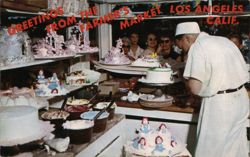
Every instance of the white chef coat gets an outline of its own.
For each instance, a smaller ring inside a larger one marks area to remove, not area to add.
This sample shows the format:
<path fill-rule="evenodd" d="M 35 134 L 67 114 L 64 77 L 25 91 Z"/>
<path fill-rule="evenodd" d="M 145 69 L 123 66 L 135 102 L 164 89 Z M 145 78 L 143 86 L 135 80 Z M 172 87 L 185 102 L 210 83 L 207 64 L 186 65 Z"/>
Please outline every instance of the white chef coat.
<path fill-rule="evenodd" d="M 141 55 L 143 54 L 144 49 L 142 49 L 139 45 L 136 50 L 135 56 L 132 50 L 130 49 L 129 53 L 127 54 L 130 56 L 134 58 L 135 59 L 136 59 Z"/>
<path fill-rule="evenodd" d="M 197 135 L 198 139 L 196 148 L 195 157 L 248 157 L 248 149 L 246 133 L 246 128 L 248 124 L 247 118 L 249 114 L 249 101 L 247 93 L 244 87 L 242 89 L 232 93 L 216 94 L 219 91 L 230 89 L 234 89 L 249 81 L 249 76 L 247 71 L 246 64 L 238 48 L 230 41 L 227 38 L 215 36 L 211 36 L 203 32 L 202 31 L 190 48 L 184 74 L 184 78 L 194 78 L 200 80 L 202 83 L 202 88 L 198 95 L 203 98 L 198 122 Z"/>

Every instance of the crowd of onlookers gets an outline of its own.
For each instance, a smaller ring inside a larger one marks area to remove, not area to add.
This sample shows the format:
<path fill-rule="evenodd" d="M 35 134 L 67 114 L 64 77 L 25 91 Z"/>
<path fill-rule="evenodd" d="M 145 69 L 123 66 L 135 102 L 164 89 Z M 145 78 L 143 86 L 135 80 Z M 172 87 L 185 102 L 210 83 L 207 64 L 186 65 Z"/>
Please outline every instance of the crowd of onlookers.
<path fill-rule="evenodd" d="M 139 45 L 140 35 L 136 32 L 132 32 L 127 36 L 123 37 L 122 40 L 123 44 L 122 49 L 125 55 L 126 55 L 132 60 L 136 60 L 137 58 L 149 56 L 156 53 L 161 63 L 169 62 L 167 63 L 184 62 L 188 56 L 184 56 L 180 49 L 179 50 L 175 44 L 175 39 L 167 32 L 161 32 L 159 36 L 158 37 L 155 33 L 151 32 L 147 34 L 146 38 L 145 49 L 144 47 L 143 49 L 141 45 Z M 241 51 L 244 58 L 247 63 L 250 63 L 250 33 L 248 33 L 248 39 L 243 42 L 241 36 L 238 34 L 230 34 L 227 36 Z"/>

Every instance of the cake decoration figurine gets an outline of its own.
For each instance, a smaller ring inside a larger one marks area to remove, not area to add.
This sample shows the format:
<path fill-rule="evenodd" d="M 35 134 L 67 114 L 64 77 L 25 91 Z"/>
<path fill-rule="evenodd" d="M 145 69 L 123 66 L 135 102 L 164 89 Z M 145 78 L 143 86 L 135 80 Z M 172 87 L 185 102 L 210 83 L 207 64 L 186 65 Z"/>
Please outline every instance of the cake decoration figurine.
<path fill-rule="evenodd" d="M 81 32 L 79 26 L 84 24 L 80 21 L 77 25 L 73 27 L 71 34 L 71 36 L 70 40 L 66 41 L 66 47 L 72 51 L 75 51 L 77 53 L 88 53 L 100 51 L 99 50 L 97 47 L 90 47 L 90 42 L 89 40 L 86 32 Z"/>
<path fill-rule="evenodd" d="M 171 136 L 171 142 L 170 143 L 172 147 L 178 146 L 177 145 L 177 144 L 176 140 L 174 136 Z"/>
<path fill-rule="evenodd" d="M 167 128 L 166 124 L 162 123 L 159 127 L 157 131 L 160 131 L 158 132 L 165 134 L 163 133 L 167 133 Z"/>
<path fill-rule="evenodd" d="M 42 69 L 40 69 L 38 74 L 37 79 L 38 83 L 44 83 L 45 82 L 45 78 L 44 73 Z"/>
<path fill-rule="evenodd" d="M 123 53 L 125 52 L 121 52 L 122 46 L 122 41 L 123 40 L 119 39 L 118 38 L 116 47 L 112 47 L 110 51 L 105 55 L 104 59 L 99 61 L 100 63 L 104 64 L 117 65 L 121 65 L 130 64 L 131 62 L 128 57 Z"/>
<path fill-rule="evenodd" d="M 189 152 L 186 149 L 186 145 L 181 142 L 175 137 L 172 134 L 167 128 L 165 123 L 163 123 L 156 129 L 151 128 L 149 127 L 149 123 L 147 118 L 143 118 L 142 123 L 143 124 L 138 131 L 137 131 L 134 139 L 130 140 L 124 145 L 125 155 L 125 156 L 134 157 L 134 156 L 161 157 L 172 156 L 170 157 L 176 156 L 189 155 L 191 156 Z"/>
<path fill-rule="evenodd" d="M 34 56 L 35 59 L 51 59 L 60 58 L 71 57 L 75 55 L 75 52 L 69 49 L 64 49 L 63 46 L 65 44 L 64 39 L 65 38 L 61 35 L 59 35 L 55 32 L 57 31 L 52 31 L 48 32 L 45 38 L 46 39 L 39 40 L 37 44 L 32 47 L 34 50 L 36 54 Z"/>
<path fill-rule="evenodd" d="M 52 77 L 48 78 L 45 78 L 43 75 L 43 70 L 39 70 L 39 73 L 37 77 L 37 82 L 35 82 L 35 92 L 36 96 L 52 96 L 65 95 L 67 94 L 67 90 L 61 86 L 60 81 L 58 78 L 56 73 L 53 73 Z"/>
<path fill-rule="evenodd" d="M 142 136 L 138 142 L 138 149 L 145 149 L 146 143 L 146 139 L 143 137 Z"/>
<path fill-rule="evenodd" d="M 155 148 L 152 153 L 153 154 L 156 152 L 154 151 L 163 152 L 165 149 L 163 145 L 163 138 L 161 136 L 157 136 L 155 139 L 155 145 L 156 143 Z"/>
<path fill-rule="evenodd" d="M 140 131 L 143 133 L 149 133 L 151 130 L 149 124 L 148 118 L 143 117 L 145 118 L 142 119 Z"/>

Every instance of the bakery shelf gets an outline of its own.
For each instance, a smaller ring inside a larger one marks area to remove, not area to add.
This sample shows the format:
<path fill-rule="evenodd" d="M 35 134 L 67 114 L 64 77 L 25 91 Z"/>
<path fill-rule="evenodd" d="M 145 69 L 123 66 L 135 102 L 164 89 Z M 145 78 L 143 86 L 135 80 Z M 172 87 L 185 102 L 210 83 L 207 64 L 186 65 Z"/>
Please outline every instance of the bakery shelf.
<path fill-rule="evenodd" d="M 0 71 L 2 71 L 14 69 L 26 67 L 37 65 L 39 65 L 49 63 L 55 62 L 60 60 L 64 60 L 74 58 L 80 57 L 84 55 L 89 54 L 97 53 L 100 51 L 95 51 L 97 52 L 89 52 L 78 54 L 76 56 L 69 58 L 60 59 L 54 60 L 35 60 L 28 62 L 17 64 L 12 65 L 0 66 Z"/>
<path fill-rule="evenodd" d="M 17 64 L 13 65 L 9 65 L 0 67 L 0 71 L 8 70 L 13 69 L 25 67 L 36 65 L 44 64 L 53 62 L 56 60 L 35 60 L 33 61 L 29 61 L 31 62 Z"/>

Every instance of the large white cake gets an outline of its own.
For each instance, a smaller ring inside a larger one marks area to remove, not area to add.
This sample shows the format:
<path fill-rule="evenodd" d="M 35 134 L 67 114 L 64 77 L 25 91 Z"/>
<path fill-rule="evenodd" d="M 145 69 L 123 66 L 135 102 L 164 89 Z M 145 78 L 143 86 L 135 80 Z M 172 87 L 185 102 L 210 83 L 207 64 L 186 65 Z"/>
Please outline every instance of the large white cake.
<path fill-rule="evenodd" d="M 161 84 L 173 83 L 173 70 L 172 72 L 171 68 L 152 68 L 147 71 L 146 77 L 145 79 L 144 77 L 138 80 L 141 82 Z"/>
<path fill-rule="evenodd" d="M 151 128 L 147 119 L 147 118 L 142 119 L 142 123 L 137 135 L 133 140 L 127 142 L 124 147 L 125 149 L 126 157 L 142 156 L 145 157 L 172 157 L 180 154 L 186 151 L 186 144 L 181 143 L 177 138 L 172 135 L 167 126 L 167 124 L 163 123 L 156 129 Z"/>
<path fill-rule="evenodd" d="M 17 106 L 13 107 L 1 107 L 0 110 L 0 146 L 12 146 L 20 144 L 24 144 L 33 141 L 40 139 L 44 137 L 54 130 L 53 126 L 48 123 L 50 122 L 44 122 L 39 120 L 38 117 L 38 111 L 36 108 L 25 106 Z"/>

